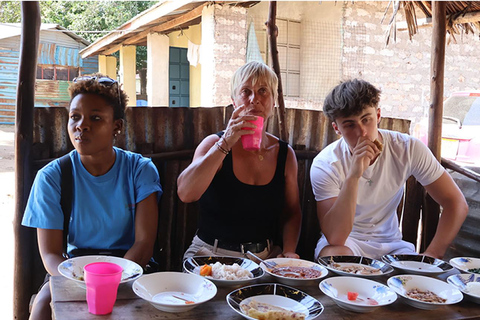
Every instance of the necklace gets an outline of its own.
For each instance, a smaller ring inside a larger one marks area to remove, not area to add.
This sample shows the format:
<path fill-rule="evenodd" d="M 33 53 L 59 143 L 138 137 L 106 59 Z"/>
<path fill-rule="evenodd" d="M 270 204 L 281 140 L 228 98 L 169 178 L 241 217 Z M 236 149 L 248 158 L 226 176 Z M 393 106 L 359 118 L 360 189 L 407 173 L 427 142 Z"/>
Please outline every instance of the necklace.
<path fill-rule="evenodd" d="M 260 161 L 263 161 L 264 159 L 263 155 L 259 154 L 258 157 Z"/>
<path fill-rule="evenodd" d="M 368 179 L 367 182 L 369 186 L 371 186 L 373 182 L 371 179 Z"/>

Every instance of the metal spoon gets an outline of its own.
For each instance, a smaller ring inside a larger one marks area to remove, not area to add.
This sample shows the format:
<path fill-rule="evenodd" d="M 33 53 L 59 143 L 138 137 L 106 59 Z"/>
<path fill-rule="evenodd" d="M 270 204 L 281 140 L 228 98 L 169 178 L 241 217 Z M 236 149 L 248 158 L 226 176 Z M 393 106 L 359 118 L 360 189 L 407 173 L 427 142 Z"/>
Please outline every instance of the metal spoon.
<path fill-rule="evenodd" d="M 254 254 L 249 251 L 248 250 L 246 254 L 247 254 L 255 258 L 263 263 L 270 269 L 273 269 L 277 267 L 277 263 L 276 263 L 272 261 L 266 261 L 260 258 Z"/>

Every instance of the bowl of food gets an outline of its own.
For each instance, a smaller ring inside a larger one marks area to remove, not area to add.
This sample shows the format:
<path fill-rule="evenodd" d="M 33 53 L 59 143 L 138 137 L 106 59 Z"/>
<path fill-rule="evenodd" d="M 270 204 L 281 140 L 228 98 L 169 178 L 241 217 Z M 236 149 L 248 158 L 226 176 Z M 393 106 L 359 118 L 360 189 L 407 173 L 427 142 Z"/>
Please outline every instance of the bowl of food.
<path fill-rule="evenodd" d="M 68 259 L 59 264 L 58 269 L 59 273 L 65 277 L 74 281 L 82 287 L 85 288 L 84 275 L 84 266 L 91 263 L 98 262 L 109 262 L 117 264 L 123 268 L 122 276 L 120 284 L 131 282 L 139 278 L 143 273 L 142 267 L 133 261 L 123 258 L 111 256 L 93 255 L 95 256 L 81 256 Z"/>
<path fill-rule="evenodd" d="M 281 283 L 294 286 L 297 285 L 308 285 L 323 278 L 328 274 L 328 270 L 319 264 L 309 261 L 300 259 L 282 258 L 273 258 L 260 263 L 260 267 L 268 274 Z"/>
<path fill-rule="evenodd" d="M 212 281 L 219 286 L 234 286 L 248 284 L 260 278 L 264 275 L 264 270 L 256 263 L 248 259 L 237 257 L 215 256 L 197 256 L 186 259 L 183 264 L 184 270 L 188 273 L 203 276 Z"/>
<path fill-rule="evenodd" d="M 235 312 L 250 320 L 261 319 L 309 320 L 314 319 L 320 315 L 324 309 L 323 305 L 315 298 L 297 289 L 280 284 L 272 283 L 267 284 L 259 284 L 243 287 L 228 294 L 226 298 L 228 304 Z"/>
<path fill-rule="evenodd" d="M 463 293 L 467 299 L 476 303 L 480 305 L 480 275 L 470 274 L 456 274 L 448 277 L 447 282 L 451 284 Z"/>
<path fill-rule="evenodd" d="M 337 274 L 350 276 L 373 277 L 379 277 L 391 273 L 394 269 L 387 263 L 374 259 L 361 256 L 326 256 L 318 258 L 318 262 L 329 270 Z"/>
<path fill-rule="evenodd" d="M 320 290 L 326 295 L 330 297 L 340 307 L 344 309 L 356 312 L 365 313 L 373 311 L 377 308 L 388 305 L 396 301 L 397 297 L 396 293 L 387 286 L 375 281 L 358 277 L 343 276 L 339 277 L 333 277 L 323 280 L 319 285 Z"/>
<path fill-rule="evenodd" d="M 480 259 L 478 258 L 464 257 L 456 257 L 458 258 L 454 258 L 450 259 L 449 263 L 454 267 L 461 271 L 476 274 L 480 274 Z"/>
<path fill-rule="evenodd" d="M 407 304 L 420 309 L 430 310 L 435 309 L 441 306 L 453 304 L 460 302 L 463 298 L 463 294 L 458 289 L 443 281 L 430 277 L 419 275 L 397 275 L 389 278 L 387 282 L 388 286 L 404 299 L 403 299 Z"/>
<path fill-rule="evenodd" d="M 453 267 L 445 261 L 431 257 L 423 255 L 412 255 L 407 254 L 403 255 L 384 255 L 382 258 L 383 261 L 390 264 L 393 267 L 408 273 L 423 275 L 421 274 L 430 275 L 440 274 L 446 272 L 447 272 L 453 269 Z"/>
<path fill-rule="evenodd" d="M 217 289 L 214 283 L 204 277 L 193 274 L 177 272 L 158 272 L 153 274 L 144 275 L 135 281 L 132 286 L 134 293 L 141 298 L 149 302 L 153 306 L 161 311 L 178 313 L 188 311 L 205 302 L 213 298 L 217 294 Z"/>

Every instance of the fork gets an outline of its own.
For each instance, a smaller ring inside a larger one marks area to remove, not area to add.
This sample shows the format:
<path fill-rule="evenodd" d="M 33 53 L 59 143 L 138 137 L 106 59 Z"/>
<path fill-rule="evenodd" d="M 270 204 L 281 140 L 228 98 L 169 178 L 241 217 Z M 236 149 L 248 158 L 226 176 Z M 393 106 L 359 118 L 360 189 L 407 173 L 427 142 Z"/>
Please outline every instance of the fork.
<path fill-rule="evenodd" d="M 247 254 L 254 257 L 255 258 L 263 263 L 267 268 L 272 269 L 276 268 L 277 267 L 277 263 L 273 261 L 266 261 L 260 258 L 254 254 L 249 251 L 248 250 L 246 254 Z"/>

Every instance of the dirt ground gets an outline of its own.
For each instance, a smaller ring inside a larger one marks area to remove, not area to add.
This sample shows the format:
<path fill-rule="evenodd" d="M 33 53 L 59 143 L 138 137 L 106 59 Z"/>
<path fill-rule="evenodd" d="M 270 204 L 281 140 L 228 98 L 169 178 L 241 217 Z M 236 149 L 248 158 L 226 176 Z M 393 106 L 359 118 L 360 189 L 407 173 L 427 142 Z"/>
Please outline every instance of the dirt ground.
<path fill-rule="evenodd" d="M 7 280 L 0 291 L 0 310 L 2 310 L 2 319 L 13 319 L 13 299 L 14 241 L 13 229 L 14 207 L 15 181 L 14 169 L 15 165 L 14 160 L 14 133 L 15 127 L 12 125 L 0 125 L 0 237 L 4 254 L 3 259 L 6 262 L 0 264 L 0 274 L 4 275 L 4 280 Z"/>

